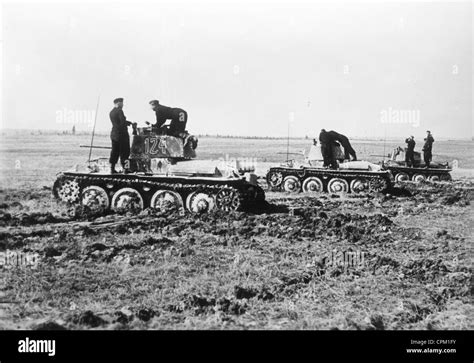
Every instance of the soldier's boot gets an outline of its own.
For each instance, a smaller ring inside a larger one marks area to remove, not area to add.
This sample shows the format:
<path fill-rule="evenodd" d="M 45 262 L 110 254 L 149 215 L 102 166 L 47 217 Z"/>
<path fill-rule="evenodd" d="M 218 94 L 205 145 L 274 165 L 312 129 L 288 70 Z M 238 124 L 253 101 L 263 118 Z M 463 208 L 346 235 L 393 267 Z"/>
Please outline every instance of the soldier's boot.
<path fill-rule="evenodd" d="M 115 169 L 115 164 L 110 164 L 110 173 L 112 174 L 116 174 L 117 172 Z"/>

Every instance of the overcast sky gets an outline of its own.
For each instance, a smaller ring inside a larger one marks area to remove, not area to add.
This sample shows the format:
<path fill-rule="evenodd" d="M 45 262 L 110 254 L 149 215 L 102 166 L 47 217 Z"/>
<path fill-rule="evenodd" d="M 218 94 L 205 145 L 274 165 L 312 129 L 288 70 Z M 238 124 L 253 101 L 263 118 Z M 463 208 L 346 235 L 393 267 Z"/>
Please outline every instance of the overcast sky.
<path fill-rule="evenodd" d="M 428 128 L 438 137 L 471 137 L 473 133 L 473 49 L 472 2 L 334 2 L 254 1 L 175 2 L 33 3 L 4 3 L 2 14 L 2 128 L 71 129 L 73 121 L 79 130 L 89 130 L 99 94 L 101 98 L 97 118 L 97 129 L 103 131 L 110 129 L 109 112 L 116 97 L 125 97 L 124 111 L 128 119 L 141 123 L 155 118 L 147 103 L 157 98 L 163 104 L 184 109 L 189 113 L 188 128 L 192 133 L 285 136 L 291 119 L 290 135 L 316 135 L 321 128 L 334 129 L 347 135 L 369 137 L 423 135 Z"/>

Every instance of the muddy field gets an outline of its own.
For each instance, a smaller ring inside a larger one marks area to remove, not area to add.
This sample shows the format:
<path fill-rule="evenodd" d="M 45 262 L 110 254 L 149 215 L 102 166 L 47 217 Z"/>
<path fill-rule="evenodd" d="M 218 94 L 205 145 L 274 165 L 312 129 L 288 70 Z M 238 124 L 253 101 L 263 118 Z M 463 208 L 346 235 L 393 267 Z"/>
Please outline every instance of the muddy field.
<path fill-rule="evenodd" d="M 49 151 L 50 158 L 46 160 L 27 158 L 29 165 L 39 165 L 38 177 L 21 180 L 11 173 L 35 174 L 21 169 L 8 174 L 4 168 L 0 196 L 0 262 L 16 260 L 23 263 L 0 266 L 0 328 L 23 329 L 336 329 L 473 329 L 471 244 L 473 239 L 472 203 L 474 180 L 467 178 L 458 179 L 451 183 L 400 184 L 389 193 L 373 195 L 291 195 L 267 192 L 267 203 L 250 213 L 178 215 L 164 216 L 145 209 L 140 215 L 122 215 L 88 216 L 52 200 L 48 173 L 78 156 L 72 155 L 62 158 Z"/>

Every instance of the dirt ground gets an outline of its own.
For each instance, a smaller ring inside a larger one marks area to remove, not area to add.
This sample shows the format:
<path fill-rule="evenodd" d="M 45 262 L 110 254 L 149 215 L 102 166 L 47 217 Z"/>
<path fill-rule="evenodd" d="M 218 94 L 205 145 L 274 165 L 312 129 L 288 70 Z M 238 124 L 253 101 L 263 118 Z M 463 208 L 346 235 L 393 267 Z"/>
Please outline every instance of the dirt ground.
<path fill-rule="evenodd" d="M 336 329 L 473 329 L 471 244 L 473 239 L 472 201 L 474 186 L 473 179 L 463 179 L 448 183 L 403 184 L 387 194 L 367 195 L 295 195 L 267 192 L 267 204 L 249 214 L 244 212 L 162 216 L 146 210 L 139 215 L 108 215 L 94 218 L 72 213 L 71 209 L 52 200 L 50 186 L 27 188 L 4 187 L 0 193 L 0 264 L 3 256 L 0 285 L 0 328 L 7 329 Z M 5 265 L 6 258 L 24 263 Z"/>

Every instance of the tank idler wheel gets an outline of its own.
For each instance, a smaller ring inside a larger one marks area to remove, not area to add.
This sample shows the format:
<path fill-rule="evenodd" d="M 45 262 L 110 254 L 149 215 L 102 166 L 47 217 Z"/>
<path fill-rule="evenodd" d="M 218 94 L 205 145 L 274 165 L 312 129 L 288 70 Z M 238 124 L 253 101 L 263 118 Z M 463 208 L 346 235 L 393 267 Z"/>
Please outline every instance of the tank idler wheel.
<path fill-rule="evenodd" d="M 401 172 L 396 174 L 395 179 L 396 182 L 400 182 L 409 181 L 409 179 L 410 179 L 408 174 L 404 172 Z"/>
<path fill-rule="evenodd" d="M 57 196 L 61 201 L 69 203 L 74 203 L 79 201 L 80 195 L 80 188 L 78 182 L 75 180 L 69 180 L 64 180 L 58 181 L 55 187 L 55 191 Z"/>
<path fill-rule="evenodd" d="M 380 178 L 373 178 L 369 180 L 369 190 L 373 192 L 381 192 L 388 188 L 388 184 L 387 180 Z"/>
<path fill-rule="evenodd" d="M 320 178 L 316 177 L 307 177 L 303 182 L 302 188 L 303 192 L 311 193 L 318 192 L 323 192 L 324 185 Z"/>
<path fill-rule="evenodd" d="M 422 182 L 426 180 L 425 176 L 421 174 L 414 174 L 412 178 L 412 181 L 417 182 L 415 183 L 419 183 Z"/>
<path fill-rule="evenodd" d="M 144 206 L 143 198 L 138 191 L 132 188 L 122 188 L 115 193 L 112 198 L 111 207 L 114 211 L 122 212 L 129 211 L 138 211 L 143 210 Z"/>
<path fill-rule="evenodd" d="M 105 190 L 98 186 L 88 186 L 83 190 L 81 198 L 81 204 L 86 207 L 93 211 L 104 211 L 108 208 L 110 203 L 109 198 Z"/>
<path fill-rule="evenodd" d="M 180 195 L 174 191 L 164 190 L 159 190 L 154 193 L 151 199 L 150 203 L 150 207 L 161 212 L 165 212 L 182 211 L 184 210 L 184 206 L 183 201 Z"/>
<path fill-rule="evenodd" d="M 187 197 L 186 202 L 186 207 L 188 211 L 195 213 L 206 213 L 212 211 L 215 207 L 215 202 L 214 198 L 210 195 L 206 193 L 202 192 L 196 192 L 198 191 L 192 193 Z"/>
<path fill-rule="evenodd" d="M 349 185 L 347 181 L 343 179 L 339 178 L 332 178 L 328 183 L 328 192 L 333 193 L 347 193 L 349 190 Z"/>
<path fill-rule="evenodd" d="M 238 210 L 241 206 L 241 200 L 239 194 L 236 190 L 228 189 L 223 189 L 217 193 L 215 198 L 216 206 L 219 210 L 228 211 L 234 211 Z"/>
<path fill-rule="evenodd" d="M 367 183 L 365 180 L 357 178 L 357 179 L 352 180 L 350 184 L 350 189 L 352 193 L 359 193 L 365 191 L 367 188 Z"/>
<path fill-rule="evenodd" d="M 268 173 L 267 180 L 267 181 L 270 186 L 270 187 L 275 188 L 280 186 L 283 180 L 283 176 L 281 172 L 271 171 Z"/>
<path fill-rule="evenodd" d="M 293 193 L 297 193 L 299 192 L 301 188 L 301 184 L 297 177 L 293 176 L 287 176 L 283 181 L 283 187 L 284 191 Z"/>
<path fill-rule="evenodd" d="M 437 182 L 441 180 L 440 176 L 438 175 L 430 175 L 428 178 L 429 181 L 432 182 Z"/>

